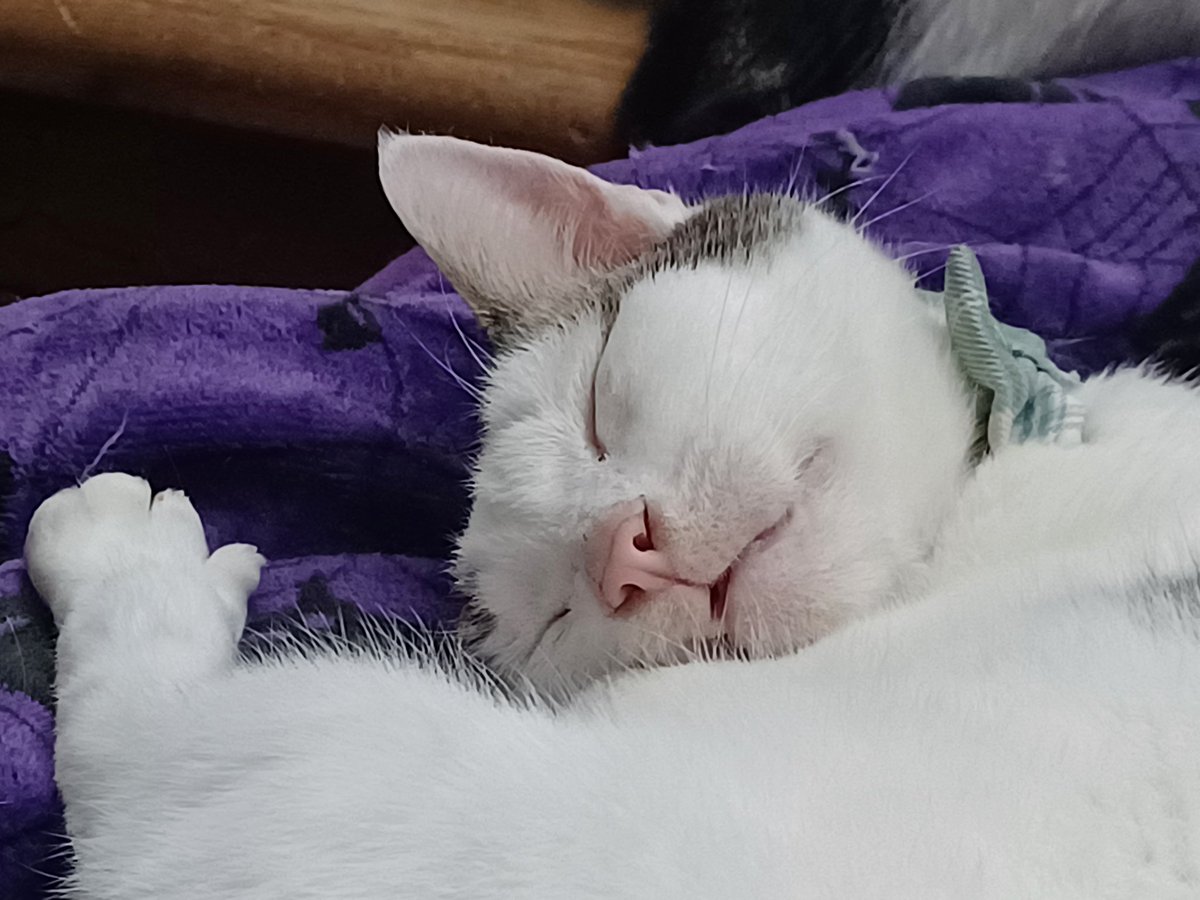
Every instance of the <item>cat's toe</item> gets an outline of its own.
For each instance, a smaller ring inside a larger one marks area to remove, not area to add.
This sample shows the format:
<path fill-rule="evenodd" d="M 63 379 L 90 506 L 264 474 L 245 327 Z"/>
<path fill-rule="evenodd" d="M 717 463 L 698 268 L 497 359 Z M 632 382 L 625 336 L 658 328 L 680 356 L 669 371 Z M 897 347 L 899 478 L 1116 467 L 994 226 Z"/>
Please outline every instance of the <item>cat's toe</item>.
<path fill-rule="evenodd" d="M 151 503 L 151 487 L 145 479 L 123 473 L 114 472 L 96 475 L 88 479 L 78 489 L 68 489 L 58 494 L 75 494 L 95 519 L 117 520 L 121 519 L 141 521 L 144 517 Z"/>
<path fill-rule="evenodd" d="M 266 564 L 266 560 L 252 544 L 236 543 L 219 547 L 209 559 L 207 565 L 216 578 L 222 580 L 230 587 L 247 595 L 257 588 L 262 567 Z"/>
<path fill-rule="evenodd" d="M 218 548 L 207 561 L 206 568 L 212 583 L 227 607 L 231 618 L 231 628 L 239 635 L 244 625 L 247 599 L 259 585 L 261 570 L 267 561 L 252 544 L 230 544 Z"/>
<path fill-rule="evenodd" d="M 102 521 L 110 522 L 114 519 L 136 520 L 145 516 L 150 504 L 151 492 L 148 483 L 143 479 L 118 473 L 109 473 L 93 477 L 79 486 L 60 490 L 42 503 L 36 511 L 30 523 L 28 543 L 43 544 L 48 540 L 78 538 Z"/>
<path fill-rule="evenodd" d="M 65 614 L 68 601 L 89 583 L 108 576 L 114 567 L 124 564 L 123 552 L 131 534 L 140 530 L 149 512 L 151 491 L 144 479 L 117 473 L 94 476 L 81 486 L 61 490 L 42 503 L 31 520 L 25 546 L 25 554 L 30 580 L 59 620 Z"/>
<path fill-rule="evenodd" d="M 27 534 L 24 551 L 29 576 L 36 590 L 50 606 L 56 618 L 60 620 L 64 611 L 57 601 L 66 595 L 71 579 L 63 552 L 65 544 L 62 536 L 70 531 L 72 519 L 86 512 L 86 504 L 77 488 L 71 488 L 57 493 L 42 503 L 34 514 Z"/>
<path fill-rule="evenodd" d="M 155 540 L 167 553 L 177 553 L 194 560 L 204 560 L 208 558 L 208 549 L 200 517 L 186 494 L 178 490 L 164 490 L 154 496 L 150 509 L 151 522 Z"/>
<path fill-rule="evenodd" d="M 31 521 L 25 549 L 30 579 L 59 622 L 78 598 L 97 594 L 96 588 L 112 588 L 112 580 L 162 571 L 208 582 L 226 607 L 231 628 L 238 633 L 244 623 L 247 597 L 257 586 L 264 560 L 251 545 L 235 544 L 222 547 L 210 557 L 200 517 L 185 493 L 169 489 L 154 495 L 145 480 L 122 474 L 105 474 L 91 478 L 81 486 L 60 491 L 42 504 Z"/>

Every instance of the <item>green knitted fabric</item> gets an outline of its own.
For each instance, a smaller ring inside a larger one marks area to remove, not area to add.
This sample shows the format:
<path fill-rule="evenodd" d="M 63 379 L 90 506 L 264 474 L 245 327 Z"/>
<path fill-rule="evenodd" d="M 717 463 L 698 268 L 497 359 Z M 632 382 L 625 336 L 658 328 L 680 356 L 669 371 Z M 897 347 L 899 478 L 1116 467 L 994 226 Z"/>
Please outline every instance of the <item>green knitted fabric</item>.
<path fill-rule="evenodd" d="M 1061 371 L 1048 357 L 1044 341 L 1028 330 L 1008 326 L 996 320 L 990 310 L 983 273 L 972 250 L 960 245 L 949 253 L 943 293 L 921 292 L 929 299 L 943 306 L 953 354 L 967 380 L 977 388 L 981 431 L 986 434 L 987 450 L 994 452 L 1010 443 L 1035 442 L 1068 444 L 1081 442 L 1085 410 L 1074 392 L 1080 382 L 1078 375 Z"/>

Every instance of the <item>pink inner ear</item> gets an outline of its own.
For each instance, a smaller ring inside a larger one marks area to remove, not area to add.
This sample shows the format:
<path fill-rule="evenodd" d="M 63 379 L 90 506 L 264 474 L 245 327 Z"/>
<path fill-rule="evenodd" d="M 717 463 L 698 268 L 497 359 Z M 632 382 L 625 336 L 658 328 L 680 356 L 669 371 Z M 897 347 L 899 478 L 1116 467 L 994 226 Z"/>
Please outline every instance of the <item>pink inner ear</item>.
<path fill-rule="evenodd" d="M 444 136 L 383 135 L 380 147 L 380 176 L 386 194 L 400 218 L 444 270 L 453 273 L 461 290 L 490 302 L 539 299 L 538 314 L 544 316 L 551 301 L 592 272 L 603 272 L 629 263 L 665 237 L 687 214 L 687 208 L 676 196 L 627 185 L 615 185 L 561 161 L 526 151 L 482 146 Z"/>
<path fill-rule="evenodd" d="M 572 262 L 583 269 L 603 270 L 612 269 L 630 262 L 670 233 L 674 221 L 649 194 L 642 198 L 639 189 L 607 184 L 583 170 L 550 160 L 551 166 L 522 166 L 521 177 L 508 180 L 507 185 L 512 200 L 528 209 L 537 218 L 550 220 L 559 239 L 569 242 Z"/>
<path fill-rule="evenodd" d="M 664 237 L 669 230 L 629 211 L 618 209 L 604 197 L 601 190 L 592 185 L 584 185 L 583 196 L 576 209 L 577 220 L 572 245 L 572 258 L 581 267 L 593 269 L 610 269 L 630 262 Z"/>

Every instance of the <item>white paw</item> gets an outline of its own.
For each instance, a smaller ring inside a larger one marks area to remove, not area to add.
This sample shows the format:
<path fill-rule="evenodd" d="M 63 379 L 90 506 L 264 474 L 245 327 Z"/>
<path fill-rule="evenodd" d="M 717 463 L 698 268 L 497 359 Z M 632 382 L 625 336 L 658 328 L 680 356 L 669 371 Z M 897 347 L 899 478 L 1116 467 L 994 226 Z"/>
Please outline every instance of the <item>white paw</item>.
<path fill-rule="evenodd" d="M 92 477 L 81 486 L 62 490 L 42 503 L 32 519 L 24 548 L 30 579 L 61 624 L 80 597 L 96 595 L 96 589 L 127 577 L 153 571 L 169 573 L 172 578 L 206 583 L 225 606 L 232 623 L 244 621 L 246 599 L 257 586 L 264 559 L 250 545 L 238 544 L 224 546 L 210 556 L 198 514 L 183 492 L 167 490 L 153 496 L 146 480 L 123 474 L 111 473 Z"/>

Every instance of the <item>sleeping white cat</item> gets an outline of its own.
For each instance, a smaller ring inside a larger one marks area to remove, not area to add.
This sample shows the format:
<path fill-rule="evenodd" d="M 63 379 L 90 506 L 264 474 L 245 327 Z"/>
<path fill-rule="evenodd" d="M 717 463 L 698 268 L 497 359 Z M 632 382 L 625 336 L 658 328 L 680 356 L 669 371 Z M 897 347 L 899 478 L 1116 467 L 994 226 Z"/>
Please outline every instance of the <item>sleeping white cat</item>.
<path fill-rule="evenodd" d="M 1192 390 L 1134 369 L 1089 379 L 1078 391 L 1087 414 L 1083 444 L 1008 446 L 972 466 L 973 400 L 951 358 L 944 327 L 916 297 L 911 277 L 848 226 L 787 198 L 733 198 L 690 209 L 669 195 L 613 186 L 541 156 L 401 134 L 381 141 L 383 185 L 402 219 L 476 307 L 504 347 L 485 392 L 485 438 L 456 569 L 475 597 L 477 646 L 498 670 L 565 698 L 554 710 L 421 663 L 346 652 L 242 664 L 235 646 L 262 560 L 243 544 L 208 552 L 197 515 L 183 496 L 113 473 L 50 497 L 34 517 L 26 547 L 30 574 L 60 623 L 57 767 L 77 866 L 68 894 L 88 898 L 371 898 L 1194 897 L 1200 894 L 1200 473 L 1200 403 Z M 623 670 L 632 664 L 670 662 L 713 644 L 754 659 Z"/>

